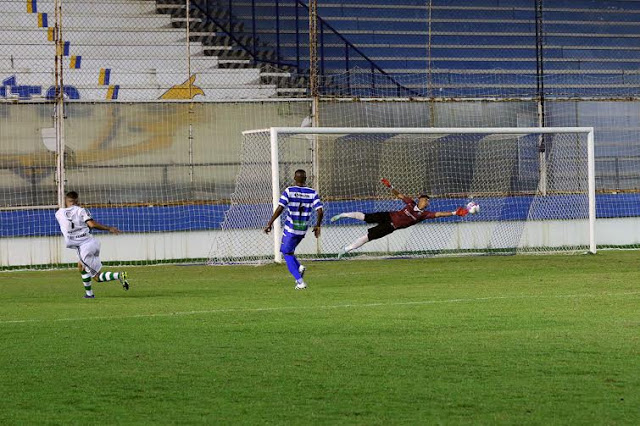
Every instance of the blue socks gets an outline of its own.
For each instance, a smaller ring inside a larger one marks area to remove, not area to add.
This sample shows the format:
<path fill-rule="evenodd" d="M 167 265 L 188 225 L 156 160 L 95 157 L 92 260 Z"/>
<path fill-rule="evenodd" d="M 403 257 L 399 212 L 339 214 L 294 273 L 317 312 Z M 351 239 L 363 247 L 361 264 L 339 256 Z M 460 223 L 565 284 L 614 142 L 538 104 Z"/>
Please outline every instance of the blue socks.
<path fill-rule="evenodd" d="M 288 269 L 297 282 L 302 278 L 300 273 L 299 270 L 300 264 L 295 256 L 293 255 L 284 254 L 284 258 L 287 265 Z"/>

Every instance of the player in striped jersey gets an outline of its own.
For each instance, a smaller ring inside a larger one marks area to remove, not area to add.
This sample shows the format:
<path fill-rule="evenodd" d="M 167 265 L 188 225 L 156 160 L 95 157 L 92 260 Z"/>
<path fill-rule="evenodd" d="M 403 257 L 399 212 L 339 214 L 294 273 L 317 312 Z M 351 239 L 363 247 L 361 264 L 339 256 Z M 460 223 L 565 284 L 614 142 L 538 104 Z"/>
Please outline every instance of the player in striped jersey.
<path fill-rule="evenodd" d="M 91 233 L 93 229 L 104 230 L 117 235 L 120 231 L 116 227 L 106 226 L 94 220 L 89 210 L 78 205 L 78 192 L 72 191 L 65 194 L 65 208 L 60 208 L 55 215 L 65 240 L 66 247 L 76 250 L 79 259 L 78 266 L 81 273 L 85 292 L 84 298 L 94 298 L 91 282 L 92 278 L 97 282 L 102 282 L 116 280 L 120 282 L 124 290 L 129 290 L 129 285 L 126 272 L 101 272 L 102 264 L 100 258 L 100 243 Z"/>
<path fill-rule="evenodd" d="M 417 203 L 412 199 L 396 190 L 387 179 L 382 179 L 381 182 L 390 189 L 394 195 L 404 201 L 405 207 L 397 211 L 368 213 L 358 212 L 347 212 L 336 215 L 331 218 L 331 223 L 343 218 L 350 218 L 377 224 L 368 230 L 367 234 L 357 239 L 351 244 L 343 247 L 338 255 L 338 260 L 347 253 L 361 246 L 370 241 L 381 238 L 392 233 L 396 230 L 410 227 L 427 219 L 432 219 L 441 217 L 458 216 L 464 216 L 468 214 L 468 210 L 462 206 L 451 212 L 432 212 L 426 210 L 430 201 L 430 197 L 425 194 L 419 195 Z"/>
<path fill-rule="evenodd" d="M 272 229 L 274 222 L 286 208 L 287 214 L 284 226 L 282 241 L 280 250 L 284 257 L 288 268 L 296 281 L 295 289 L 305 289 L 307 286 L 303 279 L 305 267 L 299 263 L 294 253 L 295 249 L 305 236 L 313 210 L 317 211 L 317 220 L 313 230 L 315 237 L 319 238 L 323 212 L 323 205 L 317 192 L 313 189 L 306 186 L 306 172 L 301 169 L 295 171 L 294 179 L 295 185 L 287 187 L 283 192 L 279 200 L 279 204 L 263 231 L 268 234 Z"/>

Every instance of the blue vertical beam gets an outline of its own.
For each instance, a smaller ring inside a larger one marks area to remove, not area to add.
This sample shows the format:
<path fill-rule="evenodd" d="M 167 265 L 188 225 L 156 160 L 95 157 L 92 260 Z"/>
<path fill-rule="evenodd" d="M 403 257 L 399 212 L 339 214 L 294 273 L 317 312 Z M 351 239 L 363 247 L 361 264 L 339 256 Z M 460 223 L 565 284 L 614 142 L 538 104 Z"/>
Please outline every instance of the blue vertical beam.
<path fill-rule="evenodd" d="M 299 23 L 299 11 L 297 2 L 295 2 L 294 5 L 295 10 L 296 34 L 296 62 L 298 70 L 300 70 L 300 44 Z"/>
<path fill-rule="evenodd" d="M 276 0 L 275 4 L 276 20 L 276 56 L 277 58 L 276 60 L 279 64 L 280 60 L 280 23 L 279 4 L 279 0 Z"/>
<path fill-rule="evenodd" d="M 321 75 L 323 75 L 324 77 L 325 71 L 325 67 L 324 40 L 324 27 L 321 23 L 320 28 L 320 41 L 321 61 Z"/>
<path fill-rule="evenodd" d="M 256 57 L 257 52 L 256 45 L 257 41 L 256 32 L 256 7 L 255 0 L 252 0 L 252 53 L 254 65 L 257 61 L 257 55 Z"/>

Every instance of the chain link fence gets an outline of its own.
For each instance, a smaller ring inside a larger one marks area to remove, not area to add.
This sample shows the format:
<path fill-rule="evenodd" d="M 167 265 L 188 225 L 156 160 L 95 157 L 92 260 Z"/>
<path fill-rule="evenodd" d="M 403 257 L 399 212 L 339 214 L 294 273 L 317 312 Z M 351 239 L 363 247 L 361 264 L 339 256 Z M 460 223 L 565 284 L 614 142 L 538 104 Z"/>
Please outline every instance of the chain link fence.
<path fill-rule="evenodd" d="M 541 11 L 538 2 L 498 2 L 454 8 L 450 2 L 355 2 L 349 6 L 319 1 L 315 37 L 309 37 L 309 3 L 301 0 L 6 0 L 0 18 L 0 212 L 3 224 L 21 222 L 19 236 L 53 235 L 55 228 L 40 226 L 34 217 L 50 221 L 51 209 L 58 207 L 60 190 L 78 190 L 89 205 L 134 208 L 145 206 L 190 206 L 181 220 L 193 227 L 202 218 L 193 206 L 225 204 L 233 191 L 239 167 L 241 132 L 248 129 L 311 125 L 344 127 L 595 126 L 597 185 L 599 193 L 636 193 L 640 188 L 640 80 L 638 47 L 640 11 L 629 10 L 630 5 L 604 9 L 597 5 L 569 7 L 549 0 Z M 310 54 L 314 51 L 319 97 L 310 99 Z"/>

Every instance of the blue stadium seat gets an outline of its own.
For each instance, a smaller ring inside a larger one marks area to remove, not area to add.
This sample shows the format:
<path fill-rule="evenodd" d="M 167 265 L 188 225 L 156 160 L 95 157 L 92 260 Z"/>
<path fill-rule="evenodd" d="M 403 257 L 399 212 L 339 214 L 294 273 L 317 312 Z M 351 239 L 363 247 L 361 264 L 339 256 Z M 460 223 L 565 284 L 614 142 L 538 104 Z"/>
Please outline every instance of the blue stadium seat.
<path fill-rule="evenodd" d="M 501 79 L 510 73 L 536 72 L 536 44 L 535 3 L 531 0 L 477 0 L 466 2 L 447 0 L 435 2 L 431 11 L 424 0 L 335 0 L 319 3 L 319 14 L 323 21 L 319 37 L 321 70 L 328 73 L 340 73 L 356 67 L 367 71 L 379 67 L 392 74 L 424 74 L 428 66 L 435 73 L 490 74 L 500 71 Z M 578 72 L 597 74 L 609 72 L 619 75 L 638 68 L 640 51 L 640 1 L 620 0 L 546 0 L 543 9 L 544 68 L 547 73 Z M 219 9 L 229 8 L 227 18 L 241 38 L 257 38 L 258 42 L 273 47 L 276 61 L 304 67 L 308 57 L 307 12 L 292 0 L 266 1 L 241 0 L 228 3 L 224 0 L 215 2 Z M 358 49 L 348 48 L 348 42 Z M 433 21 L 429 29 L 429 17 Z"/>

